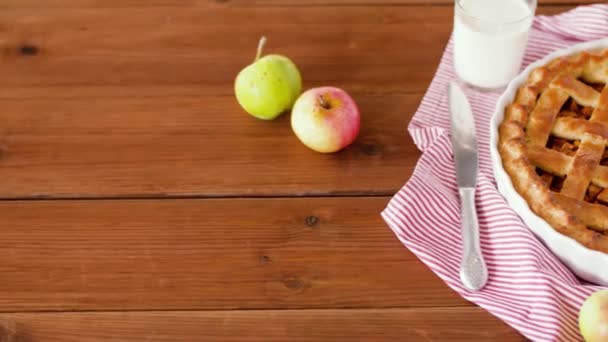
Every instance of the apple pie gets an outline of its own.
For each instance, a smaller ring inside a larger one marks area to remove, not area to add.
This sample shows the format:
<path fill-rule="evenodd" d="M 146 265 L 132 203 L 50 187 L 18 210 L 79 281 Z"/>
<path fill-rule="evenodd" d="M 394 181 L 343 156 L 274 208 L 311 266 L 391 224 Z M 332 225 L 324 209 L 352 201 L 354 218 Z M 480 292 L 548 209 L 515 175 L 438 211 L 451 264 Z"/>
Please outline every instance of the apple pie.
<path fill-rule="evenodd" d="M 530 208 L 559 232 L 577 241 L 588 248 L 608 253 L 608 149 L 608 64 L 608 49 L 601 51 L 581 52 L 571 56 L 557 58 L 546 65 L 533 70 L 527 80 L 518 90 L 514 101 L 506 107 L 504 118 L 500 125 L 498 147 L 504 168 L 518 193 L 526 200 Z"/>

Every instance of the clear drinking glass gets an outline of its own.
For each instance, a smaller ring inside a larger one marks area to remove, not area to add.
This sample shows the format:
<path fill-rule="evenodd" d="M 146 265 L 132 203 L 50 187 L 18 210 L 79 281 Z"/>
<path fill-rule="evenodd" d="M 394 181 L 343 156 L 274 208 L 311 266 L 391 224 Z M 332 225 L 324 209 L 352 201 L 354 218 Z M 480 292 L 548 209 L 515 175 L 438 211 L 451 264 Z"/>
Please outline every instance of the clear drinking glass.
<path fill-rule="evenodd" d="M 537 4 L 537 0 L 455 0 L 454 23 L 454 67 L 458 78 L 462 81 L 477 88 L 492 90 L 504 88 L 519 72 Z"/>

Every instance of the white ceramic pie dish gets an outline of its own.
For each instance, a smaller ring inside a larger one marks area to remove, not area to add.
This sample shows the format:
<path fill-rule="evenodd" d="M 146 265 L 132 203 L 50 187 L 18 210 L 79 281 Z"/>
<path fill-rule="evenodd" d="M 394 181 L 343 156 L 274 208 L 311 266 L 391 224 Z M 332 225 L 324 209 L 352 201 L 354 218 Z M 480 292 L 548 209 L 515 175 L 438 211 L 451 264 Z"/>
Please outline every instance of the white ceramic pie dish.
<path fill-rule="evenodd" d="M 511 81 L 498 101 L 490 123 L 490 149 L 494 173 L 498 189 L 502 195 L 530 229 L 558 258 L 580 277 L 593 283 L 608 286 L 608 254 L 586 248 L 573 239 L 557 232 L 550 225 L 531 210 L 523 197 L 515 190 L 509 177 L 503 167 L 497 145 L 498 137 L 498 127 L 503 119 L 505 107 L 512 103 L 518 88 L 525 83 L 531 71 L 558 57 L 572 54 L 581 51 L 608 48 L 608 38 L 574 45 L 568 48 L 556 51 L 529 65 L 524 71 Z"/>

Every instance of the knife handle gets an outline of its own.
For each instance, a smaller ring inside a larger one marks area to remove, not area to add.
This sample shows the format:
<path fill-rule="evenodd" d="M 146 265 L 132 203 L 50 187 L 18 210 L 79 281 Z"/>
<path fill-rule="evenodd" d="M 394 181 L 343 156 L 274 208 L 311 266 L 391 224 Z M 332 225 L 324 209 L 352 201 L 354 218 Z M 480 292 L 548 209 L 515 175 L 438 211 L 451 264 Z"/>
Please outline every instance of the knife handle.
<path fill-rule="evenodd" d="M 461 202 L 461 226 L 463 238 L 463 254 L 460 272 L 460 278 L 465 288 L 472 291 L 477 291 L 484 287 L 488 278 L 487 268 L 482 255 L 480 245 L 480 238 L 478 221 L 475 202 L 475 187 L 469 188 L 460 188 L 459 191 Z"/>

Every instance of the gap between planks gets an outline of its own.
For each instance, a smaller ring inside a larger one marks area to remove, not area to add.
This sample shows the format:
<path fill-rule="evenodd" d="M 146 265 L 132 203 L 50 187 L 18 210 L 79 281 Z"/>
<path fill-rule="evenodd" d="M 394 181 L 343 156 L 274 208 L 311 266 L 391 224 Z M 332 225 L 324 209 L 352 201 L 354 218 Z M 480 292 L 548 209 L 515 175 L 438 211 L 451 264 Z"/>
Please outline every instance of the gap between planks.
<path fill-rule="evenodd" d="M 369 192 L 363 193 L 317 193 L 295 194 L 286 193 L 282 194 L 278 193 L 268 194 L 254 194 L 250 195 L 244 194 L 196 194 L 198 195 L 168 194 L 162 195 L 156 194 L 103 196 L 84 195 L 66 196 L 57 195 L 29 196 L 10 198 L 0 198 L 0 202 L 11 202 L 48 201 L 93 201 L 148 200 L 223 200 L 270 199 L 290 199 L 309 198 L 313 199 L 318 198 L 384 198 L 389 199 L 396 193 L 382 192 L 377 193 Z"/>
<path fill-rule="evenodd" d="M 326 307 L 279 308 L 235 308 L 215 309 L 193 308 L 172 308 L 164 309 L 160 308 L 150 309 L 126 309 L 122 310 L 114 309 L 97 309 L 69 310 L 65 309 L 51 310 L 0 310 L 0 316 L 19 314 L 47 314 L 51 315 L 72 314 L 115 314 L 132 313 L 163 314 L 172 313 L 176 314 L 183 313 L 224 313 L 233 312 L 254 313 L 258 312 L 262 313 L 275 312 L 287 313 L 294 312 L 328 312 L 332 311 L 355 312 L 378 311 L 388 312 L 395 311 L 425 311 L 447 309 L 468 309 L 466 308 L 482 309 L 476 305 L 467 301 L 463 301 L 461 305 L 420 306 L 395 306 L 377 307 L 371 306 L 349 307 L 330 306 Z"/>

